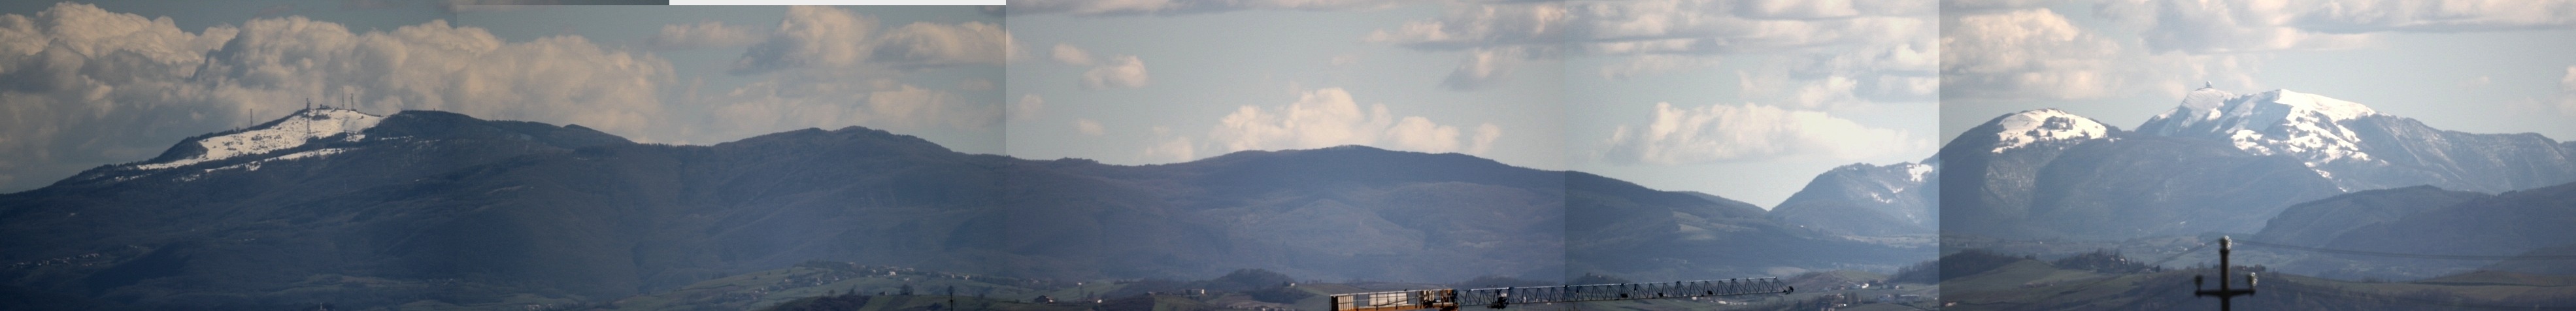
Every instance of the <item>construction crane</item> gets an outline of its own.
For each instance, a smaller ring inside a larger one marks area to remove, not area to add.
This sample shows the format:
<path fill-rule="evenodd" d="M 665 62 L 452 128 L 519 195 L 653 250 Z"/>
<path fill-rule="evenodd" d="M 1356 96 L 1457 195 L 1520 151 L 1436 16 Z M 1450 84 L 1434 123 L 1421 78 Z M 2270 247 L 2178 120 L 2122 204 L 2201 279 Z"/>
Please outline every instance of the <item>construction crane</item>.
<path fill-rule="evenodd" d="M 1487 308 L 1500 309 L 1519 304 L 1729 296 L 1758 294 L 1789 293 L 1795 290 L 1776 278 L 1751 278 L 1743 279 L 1709 280 L 1660 283 L 1638 283 L 1468 289 L 1434 289 L 1338 294 L 1329 296 L 1330 311 L 1387 311 L 1429 309 L 1453 311 L 1466 303 L 1483 303 Z"/>

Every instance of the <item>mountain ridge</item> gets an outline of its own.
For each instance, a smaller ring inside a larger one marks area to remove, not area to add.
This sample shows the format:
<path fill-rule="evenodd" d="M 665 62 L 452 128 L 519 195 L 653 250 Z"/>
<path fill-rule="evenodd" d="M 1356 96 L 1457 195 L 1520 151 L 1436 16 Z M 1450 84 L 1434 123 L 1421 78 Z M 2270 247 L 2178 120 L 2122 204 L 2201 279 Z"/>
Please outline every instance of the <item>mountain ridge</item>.
<path fill-rule="evenodd" d="M 407 111 L 388 116 L 355 141 L 326 139 L 288 149 L 161 170 L 80 180 L 0 197 L 0 261 L 15 263 L 76 262 L 0 269 L 10 286 L 149 306 L 196 307 L 308 301 L 315 292 L 345 292 L 368 297 L 445 297 L 446 301 L 492 299 L 490 295 L 530 292 L 580 301 L 659 291 L 718 276 L 771 269 L 816 259 L 1043 278 L 1199 278 L 1244 268 L 1268 269 L 1307 279 L 1461 280 L 1485 274 L 1549 280 L 1580 274 L 1626 275 L 1642 280 L 1743 277 L 1780 270 L 1902 266 L 1923 248 L 1852 241 L 1780 224 L 1750 204 L 1657 190 L 1583 172 L 1536 170 L 1460 154 L 1431 154 L 1356 147 L 1236 153 L 1183 163 L 1124 167 L 1077 159 L 1031 160 L 956 152 L 916 137 L 860 127 L 794 130 L 704 146 L 640 144 L 576 126 L 482 120 L 454 113 Z M 329 155 L 276 160 L 285 155 L 321 149 L 341 150 Z M 314 280 L 376 280 L 358 288 Z M 204 170 L 258 162 L 260 169 Z M 395 305 L 411 300 L 385 299 L 356 305 Z"/>

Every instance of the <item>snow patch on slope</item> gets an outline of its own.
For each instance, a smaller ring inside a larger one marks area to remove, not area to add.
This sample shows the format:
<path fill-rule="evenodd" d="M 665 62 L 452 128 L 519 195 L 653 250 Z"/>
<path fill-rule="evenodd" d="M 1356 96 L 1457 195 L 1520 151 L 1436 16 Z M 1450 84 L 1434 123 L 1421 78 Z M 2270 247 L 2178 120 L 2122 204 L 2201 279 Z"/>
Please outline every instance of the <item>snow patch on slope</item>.
<path fill-rule="evenodd" d="M 1909 181 L 1918 183 L 1924 181 L 1926 175 L 1934 171 L 1935 167 L 1929 164 L 1913 163 L 1906 163 L 1909 176 Z"/>
<path fill-rule="evenodd" d="M 363 139 L 364 135 L 359 133 L 382 121 L 382 117 L 347 109 L 324 108 L 305 110 L 264 127 L 246 130 L 235 133 L 201 139 L 196 142 L 204 152 L 193 157 L 158 163 L 137 164 L 129 167 L 138 170 L 148 170 L 172 168 L 301 147 L 312 140 L 344 135 L 347 140 Z M 300 157 L 308 152 L 291 155 Z M 304 156 L 328 155 L 324 153 Z"/>
<path fill-rule="evenodd" d="M 2005 116 L 1995 122 L 2003 128 L 1997 133 L 1999 140 L 1992 152 L 1998 153 L 2040 142 L 2104 138 L 2108 136 L 2108 127 L 2091 119 L 2056 109 L 2051 108 L 2025 111 Z"/>
<path fill-rule="evenodd" d="M 318 158 L 344 152 L 348 148 L 330 148 L 305 151 L 251 162 L 206 169 L 200 172 L 175 178 L 180 181 L 194 181 L 202 178 L 207 174 L 236 170 L 246 172 L 257 171 L 267 163 L 279 161 L 289 161 L 310 158 Z M 115 181 L 123 181 L 132 177 L 121 177 Z"/>

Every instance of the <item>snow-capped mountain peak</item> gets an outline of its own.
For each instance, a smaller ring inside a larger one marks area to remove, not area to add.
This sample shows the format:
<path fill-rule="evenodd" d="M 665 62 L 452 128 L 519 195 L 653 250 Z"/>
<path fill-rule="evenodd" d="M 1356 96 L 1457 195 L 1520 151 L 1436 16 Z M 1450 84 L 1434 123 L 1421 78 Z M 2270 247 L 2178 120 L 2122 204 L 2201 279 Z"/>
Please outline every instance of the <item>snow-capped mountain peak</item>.
<path fill-rule="evenodd" d="M 362 132 L 382 121 L 383 117 L 348 109 L 326 107 L 302 110 L 281 120 L 231 133 L 198 139 L 194 143 L 203 151 L 193 156 L 166 161 L 132 164 L 128 168 L 139 170 L 150 170 L 172 168 L 245 156 L 260 155 L 300 147 L 313 140 L 337 137 L 347 140 L 355 140 L 364 138 Z"/>
<path fill-rule="evenodd" d="M 1992 151 L 1997 153 L 2039 142 L 2085 139 L 2107 138 L 2109 133 L 2108 127 L 2094 120 L 2053 108 L 2017 112 L 2000 118 L 1993 123 L 2002 127 L 1996 134 L 1999 139 Z"/>
<path fill-rule="evenodd" d="M 2139 132 L 2163 136 L 2227 139 L 2240 149 L 2257 154 L 2288 154 L 2306 161 L 2310 167 L 2331 162 L 2349 160 L 2370 161 L 2372 157 L 2360 151 L 2358 135 L 2342 125 L 2342 121 L 2378 114 L 2375 110 L 2358 103 L 2284 89 L 2251 94 L 2237 95 L 2210 88 L 2202 88 L 2187 95 L 2181 104 L 2169 111 L 2151 118 L 2139 127 Z"/>

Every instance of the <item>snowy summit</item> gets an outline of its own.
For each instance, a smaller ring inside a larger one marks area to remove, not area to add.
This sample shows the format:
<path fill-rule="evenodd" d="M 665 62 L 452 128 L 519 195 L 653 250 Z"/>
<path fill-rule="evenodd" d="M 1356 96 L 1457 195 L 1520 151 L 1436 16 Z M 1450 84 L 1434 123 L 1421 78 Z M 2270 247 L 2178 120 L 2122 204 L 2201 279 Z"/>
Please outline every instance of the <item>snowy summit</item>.
<path fill-rule="evenodd" d="M 130 168 L 138 170 L 148 170 L 172 168 L 244 156 L 261 155 L 276 151 L 297 148 L 314 140 L 337 137 L 344 140 L 353 141 L 364 138 L 363 131 L 379 123 L 383 117 L 348 109 L 324 107 L 302 110 L 283 119 L 252 128 L 226 134 L 199 139 L 195 143 L 202 152 L 194 156 L 161 162 L 133 164 Z"/>
<path fill-rule="evenodd" d="M 1991 152 L 1997 153 L 2039 142 L 2107 138 L 2109 133 L 2108 127 L 2094 120 L 2056 109 L 2050 108 L 2018 112 L 1997 119 L 1993 124 L 2003 127 L 1996 133 L 1999 139 Z"/>
<path fill-rule="evenodd" d="M 2305 160 L 2311 167 L 2324 163 L 2346 160 L 2369 161 L 2370 155 L 2360 152 L 2358 135 L 2339 123 L 2343 121 L 2378 114 L 2375 110 L 2357 103 L 2287 90 L 2276 90 L 2252 94 L 2238 95 L 2206 87 L 2189 93 L 2178 107 L 2151 118 L 2139 128 L 2139 132 L 2163 136 L 2221 138 L 2231 141 L 2237 148 L 2257 154 L 2288 154 Z"/>

